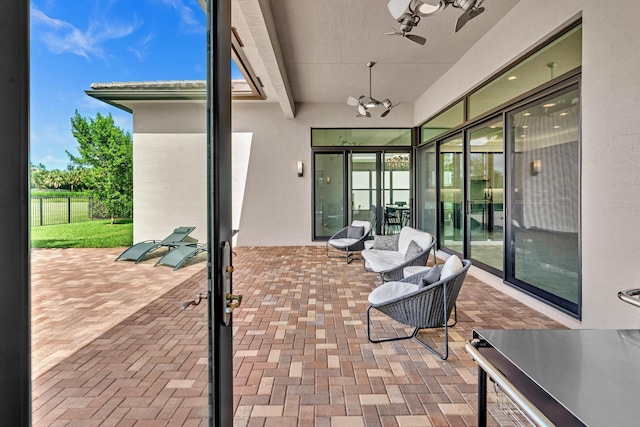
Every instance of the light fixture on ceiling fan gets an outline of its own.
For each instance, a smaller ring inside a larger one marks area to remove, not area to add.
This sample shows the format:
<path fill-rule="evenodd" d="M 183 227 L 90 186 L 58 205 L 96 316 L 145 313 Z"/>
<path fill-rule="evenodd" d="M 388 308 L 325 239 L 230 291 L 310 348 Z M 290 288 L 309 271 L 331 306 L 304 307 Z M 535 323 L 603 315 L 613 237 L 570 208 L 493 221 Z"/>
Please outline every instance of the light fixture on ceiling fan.
<path fill-rule="evenodd" d="M 387 7 L 392 16 L 400 23 L 400 32 L 390 34 L 398 34 L 420 44 L 424 43 L 408 37 L 408 33 L 419 22 L 421 17 L 425 17 L 433 15 L 443 10 L 450 5 L 455 8 L 462 9 L 464 13 L 457 19 L 455 32 L 458 32 L 469 20 L 474 18 L 484 12 L 485 8 L 480 6 L 484 0 L 390 0 Z M 425 39 L 419 36 L 411 35 L 415 38 Z"/>
<path fill-rule="evenodd" d="M 348 97 L 347 104 L 357 108 L 357 117 L 371 117 L 371 113 L 367 110 L 381 106 L 382 106 L 386 109 L 381 113 L 381 117 L 386 117 L 389 113 L 397 104 L 395 105 L 388 99 L 384 99 L 382 102 L 372 97 L 372 69 L 376 62 L 371 61 L 366 64 L 369 69 L 369 96 L 362 95 L 358 98 L 351 96 Z"/>

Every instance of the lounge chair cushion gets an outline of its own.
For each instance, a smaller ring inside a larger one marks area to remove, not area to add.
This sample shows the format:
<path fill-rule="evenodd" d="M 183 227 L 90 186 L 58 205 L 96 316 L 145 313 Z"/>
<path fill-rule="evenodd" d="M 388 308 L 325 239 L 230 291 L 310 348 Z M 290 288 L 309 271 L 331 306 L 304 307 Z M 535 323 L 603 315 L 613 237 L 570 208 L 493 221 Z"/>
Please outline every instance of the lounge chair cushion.
<path fill-rule="evenodd" d="M 414 292 L 420 288 L 413 283 L 393 281 L 383 284 L 372 291 L 369 295 L 368 300 L 370 304 L 379 304 L 384 303 Z"/>
<path fill-rule="evenodd" d="M 420 245 L 413 240 L 411 240 L 404 257 L 405 260 L 409 260 L 417 256 L 422 253 L 424 249 L 420 247 Z"/>
<path fill-rule="evenodd" d="M 403 227 L 399 234 L 399 239 L 398 246 L 397 250 L 404 254 L 406 253 L 412 240 L 416 242 L 423 250 L 428 248 L 432 241 L 432 237 L 429 233 L 409 227 Z"/>
<path fill-rule="evenodd" d="M 441 266 L 437 265 L 433 266 L 435 267 L 432 267 L 423 279 L 422 278 L 421 286 L 424 287 L 428 286 L 439 281 L 439 280 L 441 276 Z"/>
<path fill-rule="evenodd" d="M 357 226 L 349 225 L 347 229 L 347 238 L 355 239 L 359 239 L 363 236 L 365 231 L 365 227 L 363 226 Z"/>
<path fill-rule="evenodd" d="M 374 235 L 374 244 L 372 249 L 384 250 L 389 251 L 398 251 L 399 235 Z"/>
<path fill-rule="evenodd" d="M 354 238 L 340 238 L 336 239 L 330 239 L 328 244 L 336 248 L 345 248 L 350 246 L 356 243 L 360 239 Z"/>
<path fill-rule="evenodd" d="M 404 254 L 397 251 L 371 249 L 366 252 L 365 266 L 377 272 L 384 271 L 397 267 L 405 262 Z"/>
<path fill-rule="evenodd" d="M 454 274 L 463 268 L 463 265 L 460 259 L 455 255 L 451 255 L 446 261 L 443 265 L 440 274 L 440 278 L 446 278 Z"/>

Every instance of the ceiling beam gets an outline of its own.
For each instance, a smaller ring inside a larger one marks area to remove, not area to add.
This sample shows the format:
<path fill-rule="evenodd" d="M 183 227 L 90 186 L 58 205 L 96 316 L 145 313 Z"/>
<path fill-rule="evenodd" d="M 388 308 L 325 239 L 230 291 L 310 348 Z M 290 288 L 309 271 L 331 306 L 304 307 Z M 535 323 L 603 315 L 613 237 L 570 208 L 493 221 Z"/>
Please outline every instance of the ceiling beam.
<path fill-rule="evenodd" d="M 284 61 L 273 18 L 268 0 L 236 0 L 249 29 L 260 57 L 263 63 L 279 104 L 286 118 L 295 118 L 295 104 L 285 66 Z"/>

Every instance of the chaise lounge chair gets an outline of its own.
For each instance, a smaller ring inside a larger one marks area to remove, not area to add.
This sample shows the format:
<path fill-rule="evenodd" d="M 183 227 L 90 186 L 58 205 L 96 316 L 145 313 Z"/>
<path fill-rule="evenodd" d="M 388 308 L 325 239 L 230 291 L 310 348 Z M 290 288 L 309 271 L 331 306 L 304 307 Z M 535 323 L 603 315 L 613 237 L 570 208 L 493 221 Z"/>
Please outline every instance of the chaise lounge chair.
<path fill-rule="evenodd" d="M 173 267 L 173 270 L 177 270 L 186 260 L 197 255 L 202 252 L 207 251 L 206 245 L 196 243 L 187 242 L 183 243 L 178 243 L 175 248 L 170 250 L 157 261 L 155 265 L 164 265 Z"/>
<path fill-rule="evenodd" d="M 174 229 L 173 233 L 162 240 L 148 240 L 137 243 L 127 249 L 116 258 L 115 261 L 122 260 L 131 260 L 138 264 L 145 255 L 161 247 L 165 247 L 172 248 L 177 246 L 182 243 L 186 242 L 197 243 L 197 240 L 188 236 L 196 227 L 179 227 Z"/>

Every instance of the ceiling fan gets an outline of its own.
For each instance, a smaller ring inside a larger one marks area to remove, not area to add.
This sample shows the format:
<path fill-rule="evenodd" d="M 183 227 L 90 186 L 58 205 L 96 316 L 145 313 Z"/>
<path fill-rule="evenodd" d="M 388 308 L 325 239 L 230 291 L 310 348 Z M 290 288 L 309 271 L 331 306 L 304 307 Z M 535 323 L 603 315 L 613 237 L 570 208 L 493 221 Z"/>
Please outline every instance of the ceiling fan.
<path fill-rule="evenodd" d="M 401 35 L 410 31 L 419 21 L 421 17 L 430 16 L 445 9 L 449 5 L 455 8 L 462 9 L 464 13 L 457 19 L 455 32 L 458 32 L 470 20 L 483 13 L 485 9 L 481 5 L 484 0 L 390 0 L 388 4 L 388 9 L 392 16 L 401 23 Z M 403 21 L 409 21 L 412 23 L 408 30 L 403 30 Z"/>
<path fill-rule="evenodd" d="M 371 113 L 367 110 L 381 106 L 385 108 L 380 117 L 386 117 L 389 113 L 397 104 L 394 105 L 389 99 L 384 99 L 383 101 L 379 101 L 371 96 L 371 79 L 372 69 L 376 62 L 371 61 L 366 64 L 369 69 L 369 96 L 362 95 L 358 98 L 351 96 L 348 97 L 347 104 L 357 108 L 357 117 L 371 117 Z"/>

